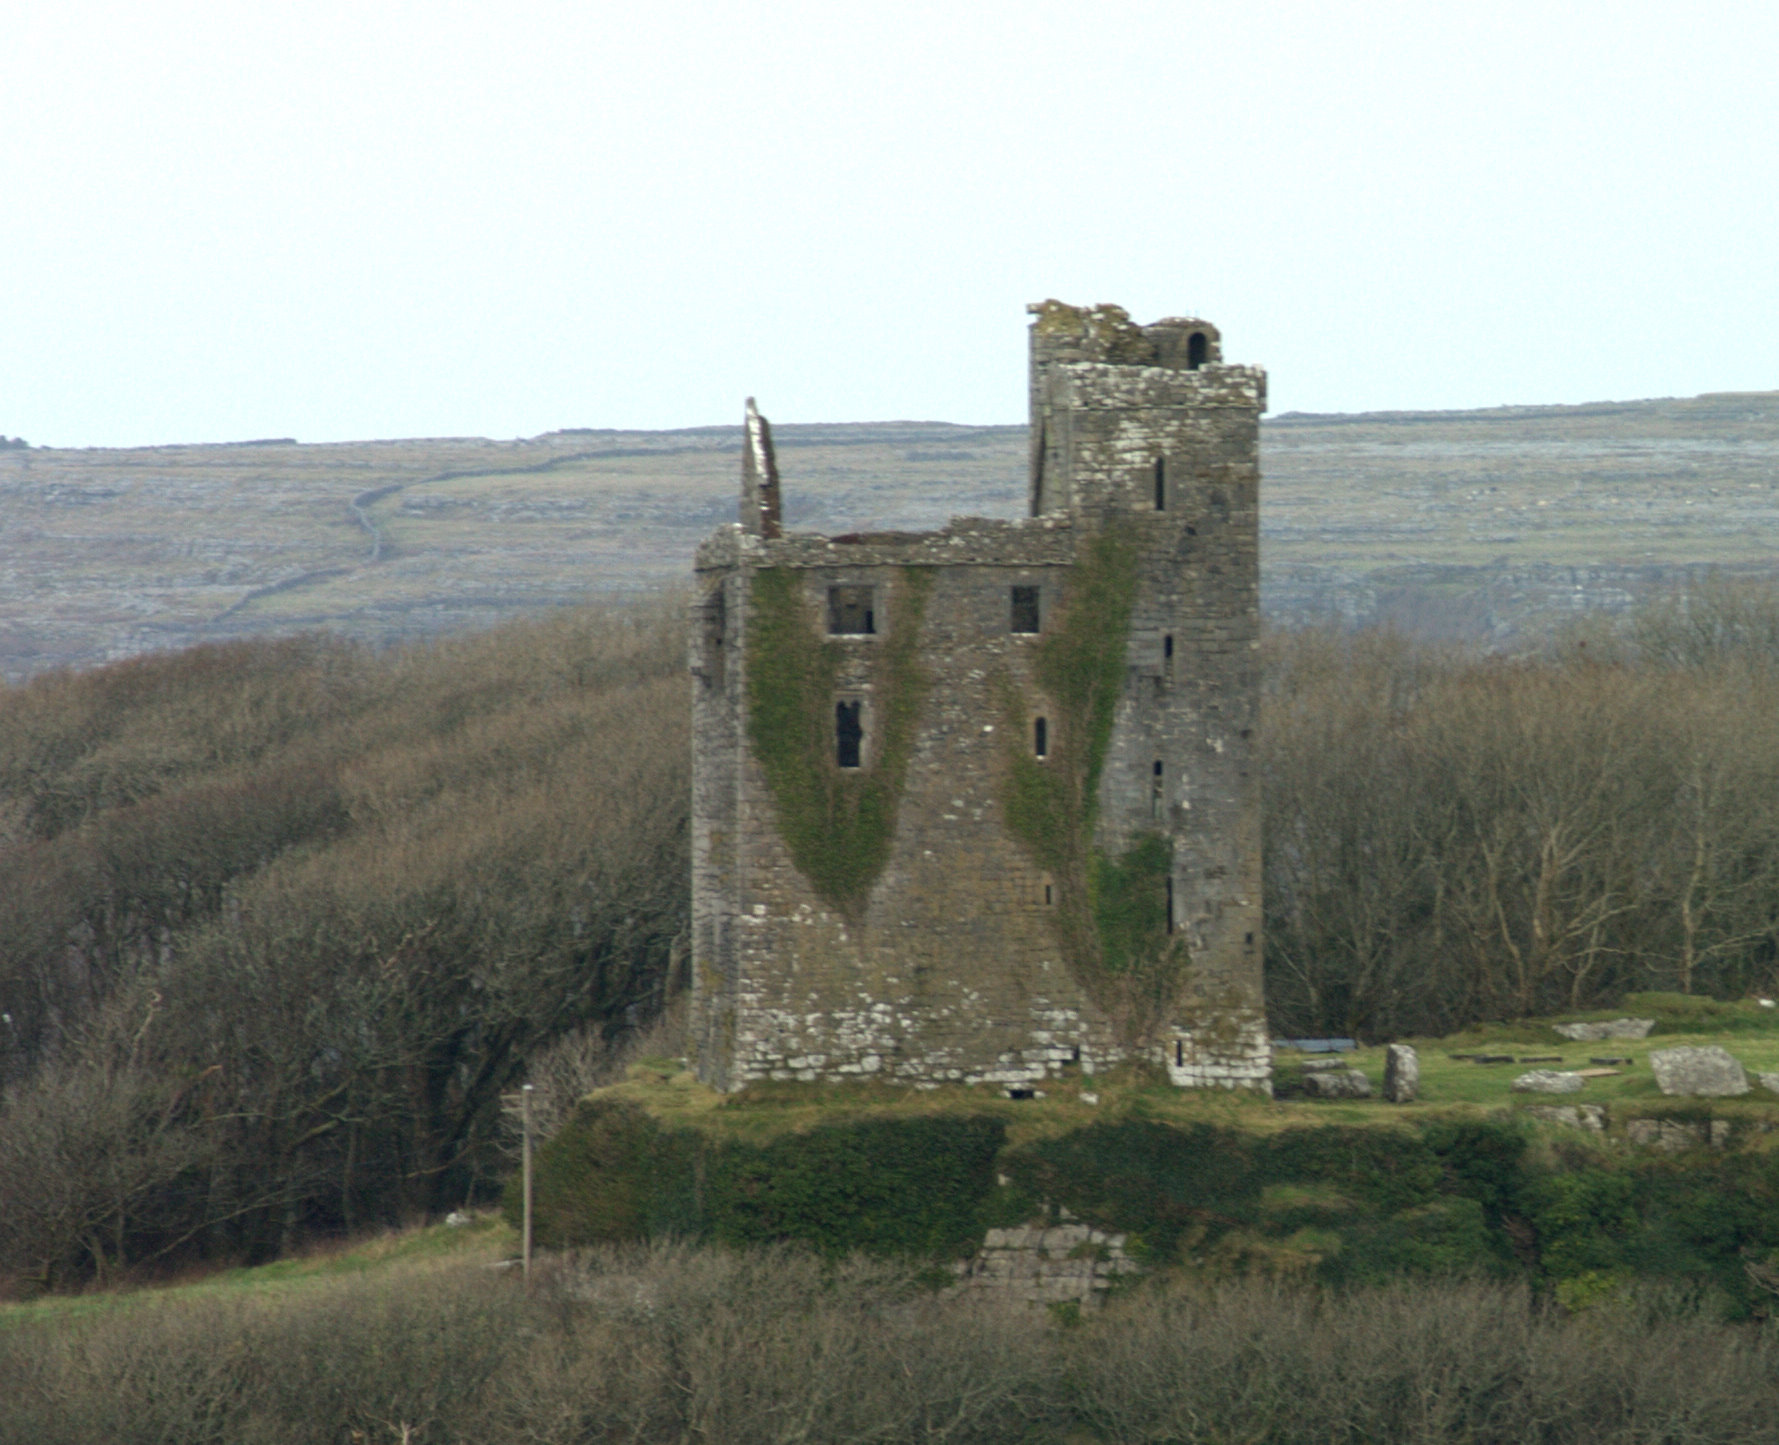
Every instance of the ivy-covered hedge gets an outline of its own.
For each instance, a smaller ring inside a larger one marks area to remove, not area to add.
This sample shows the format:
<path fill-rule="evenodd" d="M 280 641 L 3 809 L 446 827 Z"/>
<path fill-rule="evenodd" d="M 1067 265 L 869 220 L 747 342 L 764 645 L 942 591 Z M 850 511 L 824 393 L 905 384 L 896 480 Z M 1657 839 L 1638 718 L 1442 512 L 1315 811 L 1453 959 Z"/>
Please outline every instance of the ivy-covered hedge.
<path fill-rule="evenodd" d="M 741 1246 L 795 1240 L 832 1256 L 858 1251 L 880 1256 L 956 1257 L 969 1252 L 980 1239 L 986 1207 L 995 1188 L 995 1160 L 1005 1143 L 1005 1124 L 998 1118 L 969 1115 L 870 1118 L 835 1123 L 757 1143 L 725 1139 L 695 1129 L 666 1129 L 633 1102 L 611 1099 L 586 1101 L 567 1126 L 538 1152 L 534 1188 L 534 1232 L 545 1248 L 672 1236 Z M 508 1216 L 517 1219 L 518 1188 L 512 1186 L 505 1199 Z"/>
<path fill-rule="evenodd" d="M 1266 1134 L 1209 1123 L 1181 1127 L 1138 1118 L 1106 1122 L 1009 1147 L 1001 1118 L 964 1114 L 865 1117 L 749 1143 L 690 1128 L 666 1129 L 633 1102 L 593 1100 L 539 1153 L 535 1232 L 545 1246 L 673 1236 L 741 1245 L 800 1240 L 833 1257 L 850 1252 L 943 1259 L 968 1254 L 987 1227 L 1064 1211 L 1100 1227 L 1129 1234 L 1132 1251 L 1150 1263 L 1218 1273 L 1288 1274 L 1332 1283 L 1369 1282 L 1407 1275 L 1519 1275 L 1577 1304 L 1636 1276 L 1708 1286 L 1736 1313 L 1763 1307 L 1748 1268 L 1779 1278 L 1779 1153 L 1704 1150 L 1680 1156 L 1607 1148 L 1592 1140 L 1535 1139 L 1524 1126 L 1509 1120 L 1431 1121 L 1417 1127 L 1307 1126 Z"/>

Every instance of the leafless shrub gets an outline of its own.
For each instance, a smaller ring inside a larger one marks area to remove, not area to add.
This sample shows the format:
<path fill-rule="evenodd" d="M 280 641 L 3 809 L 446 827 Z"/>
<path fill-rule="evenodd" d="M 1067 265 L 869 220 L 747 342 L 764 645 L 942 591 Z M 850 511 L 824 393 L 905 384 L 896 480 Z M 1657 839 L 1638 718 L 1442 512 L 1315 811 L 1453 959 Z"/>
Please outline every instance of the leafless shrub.
<path fill-rule="evenodd" d="M 1070 1328 L 1032 1306 L 930 1293 L 894 1267 L 856 1262 L 827 1267 L 807 1254 L 641 1247 L 598 1252 L 547 1267 L 528 1295 L 512 1275 L 458 1267 L 396 1277 L 347 1278 L 250 1296 L 137 1300 L 104 1313 L 0 1327 L 0 1375 L 9 1383 L 0 1441 L 50 1445 L 91 1441 L 268 1442 L 412 1441 L 578 1445 L 582 1442 L 952 1442 L 1272 1442 L 1545 1445 L 1748 1445 L 1767 1440 L 1779 1396 L 1779 1357 L 1759 1331 L 1714 1323 L 1693 1305 L 1634 1300 L 1574 1317 L 1543 1308 L 1523 1290 L 1474 1284 L 1402 1286 L 1335 1295 L 1254 1281 L 1215 1290 L 1146 1288 Z"/>

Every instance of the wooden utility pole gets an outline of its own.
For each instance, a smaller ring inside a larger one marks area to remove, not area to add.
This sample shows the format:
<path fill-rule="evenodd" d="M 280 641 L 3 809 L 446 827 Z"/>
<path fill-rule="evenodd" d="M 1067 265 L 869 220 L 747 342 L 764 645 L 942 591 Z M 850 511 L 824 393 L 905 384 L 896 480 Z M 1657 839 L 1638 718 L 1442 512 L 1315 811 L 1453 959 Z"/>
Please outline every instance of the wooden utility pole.
<path fill-rule="evenodd" d="M 531 1103 L 533 1086 L 527 1082 L 521 1089 L 522 1134 L 522 1274 L 527 1287 L 530 1281 L 532 1250 L 532 1214 L 533 1192 L 532 1162 Z"/>

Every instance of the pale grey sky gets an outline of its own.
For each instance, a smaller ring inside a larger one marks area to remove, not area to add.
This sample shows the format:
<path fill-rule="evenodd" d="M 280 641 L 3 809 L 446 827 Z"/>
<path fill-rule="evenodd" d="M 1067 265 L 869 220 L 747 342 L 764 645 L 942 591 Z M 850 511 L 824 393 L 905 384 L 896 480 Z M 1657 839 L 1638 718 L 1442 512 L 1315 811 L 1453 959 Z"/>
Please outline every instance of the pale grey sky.
<path fill-rule="evenodd" d="M 1762 3 L 1096 3 L 822 3 L 377 3 L 199 3 L 0 0 L 0 431 L 50 445 L 115 445 L 292 435 L 302 440 L 735 423 L 748 393 L 777 421 L 1023 419 L 1024 303 L 1046 297 L 1123 303 L 1140 319 L 1198 313 L 1222 326 L 1228 357 L 1269 367 L 1274 411 L 1457 407 L 1779 388 L 1779 6 Z"/>

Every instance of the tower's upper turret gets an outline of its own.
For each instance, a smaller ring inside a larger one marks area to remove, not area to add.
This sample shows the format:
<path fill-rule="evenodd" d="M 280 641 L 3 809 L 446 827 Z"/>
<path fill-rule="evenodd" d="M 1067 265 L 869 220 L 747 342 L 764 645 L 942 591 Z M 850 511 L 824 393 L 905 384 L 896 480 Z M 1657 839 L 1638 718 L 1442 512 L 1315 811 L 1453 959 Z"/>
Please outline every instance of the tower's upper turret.
<path fill-rule="evenodd" d="M 1251 452 L 1264 400 L 1264 374 L 1255 368 L 1224 364 L 1219 329 L 1200 318 L 1166 318 L 1146 326 L 1134 324 L 1125 310 L 1112 304 L 1082 308 L 1051 300 L 1031 306 L 1030 347 L 1031 514 L 1066 512 L 1085 518 L 1136 508 L 1168 510 L 1173 478 L 1204 467 L 1212 450 L 1229 454 L 1225 438 L 1210 446 L 1211 435 L 1234 427 L 1245 434 L 1235 449 Z"/>

